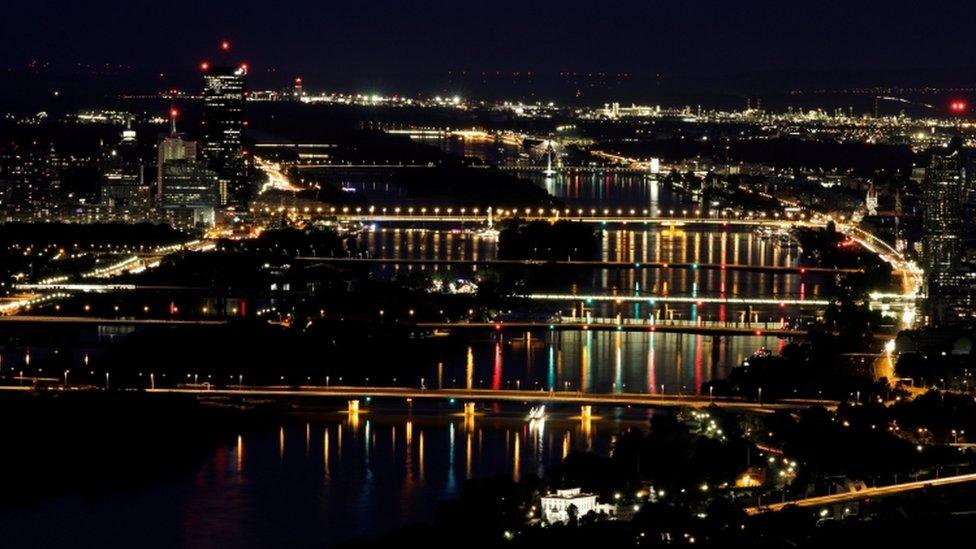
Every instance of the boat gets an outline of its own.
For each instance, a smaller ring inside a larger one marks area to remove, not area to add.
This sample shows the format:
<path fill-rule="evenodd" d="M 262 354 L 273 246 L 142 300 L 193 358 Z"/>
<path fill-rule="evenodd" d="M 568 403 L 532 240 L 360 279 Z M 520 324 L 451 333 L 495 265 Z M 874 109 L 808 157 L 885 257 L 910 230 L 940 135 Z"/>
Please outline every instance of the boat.
<path fill-rule="evenodd" d="M 492 239 L 497 239 L 499 236 L 499 230 L 492 228 L 484 228 L 477 231 L 477 236 L 481 238 Z"/>
<path fill-rule="evenodd" d="M 531 408 L 526 418 L 527 421 L 535 421 L 544 420 L 546 417 L 545 408 L 545 404 L 540 406 Z"/>

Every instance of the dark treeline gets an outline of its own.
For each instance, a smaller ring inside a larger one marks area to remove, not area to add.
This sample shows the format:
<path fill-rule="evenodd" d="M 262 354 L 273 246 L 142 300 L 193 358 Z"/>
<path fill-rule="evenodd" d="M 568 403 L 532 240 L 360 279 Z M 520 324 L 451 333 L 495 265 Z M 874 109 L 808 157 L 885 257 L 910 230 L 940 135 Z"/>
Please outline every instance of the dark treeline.
<path fill-rule="evenodd" d="M 58 222 L 46 223 L 18 223 L 0 224 L 0 245 L 11 244 L 55 245 L 67 247 L 77 245 L 81 247 L 110 245 L 149 246 L 175 244 L 190 240 L 190 236 L 167 225 L 146 223 L 130 224 L 118 223 L 72 224 Z"/>
<path fill-rule="evenodd" d="M 541 221 L 526 221 L 519 219 L 510 219 L 501 223 L 498 248 L 499 259 L 545 260 L 552 261 L 577 260 L 596 260 L 600 239 L 599 233 L 589 224 L 567 221 L 559 221 L 552 223 Z"/>
<path fill-rule="evenodd" d="M 804 263 L 820 267 L 848 269 L 859 269 L 861 272 L 837 276 L 831 288 L 835 294 L 851 299 L 863 299 L 871 291 L 889 291 L 892 284 L 892 270 L 891 265 L 836 230 L 835 225 L 831 221 L 824 229 L 808 228 L 799 228 L 794 231 L 802 249 Z"/>

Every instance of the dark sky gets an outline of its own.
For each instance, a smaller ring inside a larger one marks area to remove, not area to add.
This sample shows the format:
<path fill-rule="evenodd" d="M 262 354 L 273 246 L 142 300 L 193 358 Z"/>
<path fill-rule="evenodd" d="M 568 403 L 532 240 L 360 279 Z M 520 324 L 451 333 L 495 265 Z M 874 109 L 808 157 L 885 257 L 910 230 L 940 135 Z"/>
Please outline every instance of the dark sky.
<path fill-rule="evenodd" d="M 775 69 L 903 69 L 976 66 L 976 11 L 966 2 L 918 1 L 757 1 L 629 0 L 587 1 L 505 0 L 481 1 L 402 0 L 289 1 L 261 0 L 93 1 L 7 0 L 0 11 L 0 67 L 20 67 L 35 58 L 66 66 L 77 62 L 133 64 L 137 71 L 179 73 L 204 58 L 214 59 L 217 41 L 224 36 L 234 42 L 235 56 L 248 61 L 257 73 L 277 69 L 277 75 L 314 74 L 329 78 L 443 74 L 450 70 L 559 72 L 564 70 L 678 74 L 708 76 Z"/>

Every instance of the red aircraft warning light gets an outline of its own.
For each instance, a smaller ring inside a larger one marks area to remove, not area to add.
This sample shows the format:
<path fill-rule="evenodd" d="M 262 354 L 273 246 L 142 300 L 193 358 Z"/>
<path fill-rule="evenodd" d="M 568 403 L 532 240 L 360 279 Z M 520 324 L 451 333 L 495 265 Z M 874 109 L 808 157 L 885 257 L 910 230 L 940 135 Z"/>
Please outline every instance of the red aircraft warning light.
<path fill-rule="evenodd" d="M 210 68 L 210 63 L 207 61 L 202 61 L 199 66 L 201 71 L 208 71 Z"/>
<path fill-rule="evenodd" d="M 230 42 L 227 40 L 222 40 L 220 46 L 221 50 L 225 52 L 229 51 L 231 46 L 230 47 Z"/>
<path fill-rule="evenodd" d="M 963 114 L 968 111 L 968 103 L 963 100 L 952 100 L 949 105 L 949 109 L 952 114 L 959 115 Z"/>

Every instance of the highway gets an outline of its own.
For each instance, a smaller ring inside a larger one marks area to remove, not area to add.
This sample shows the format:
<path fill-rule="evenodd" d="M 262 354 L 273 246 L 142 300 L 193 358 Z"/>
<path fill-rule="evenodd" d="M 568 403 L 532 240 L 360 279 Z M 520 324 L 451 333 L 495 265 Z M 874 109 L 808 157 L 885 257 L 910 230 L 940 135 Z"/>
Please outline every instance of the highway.
<path fill-rule="evenodd" d="M 136 318 L 119 318 L 45 315 L 0 315 L 0 325 L 33 324 L 88 324 L 111 325 L 186 325 L 209 326 L 222 325 L 228 323 L 223 320 L 188 320 L 166 319 Z"/>
<path fill-rule="evenodd" d="M 367 397 L 436 400 L 448 400 L 533 403 L 538 404 L 565 404 L 611 406 L 684 407 L 706 407 L 713 404 L 723 408 L 761 413 L 771 413 L 777 410 L 791 410 L 802 409 L 817 405 L 833 408 L 837 406 L 837 401 L 802 400 L 782 400 L 774 403 L 764 404 L 743 400 L 694 395 L 630 393 L 603 394 L 566 391 L 469 389 L 424 389 L 400 387 L 302 386 L 296 388 L 283 386 L 214 389 L 199 387 L 153 388 L 148 392 L 191 394 L 203 396 L 240 396 L 260 398 L 335 398 L 358 399 Z"/>
<path fill-rule="evenodd" d="M 615 269 L 683 269 L 743 271 L 777 274 L 846 274 L 863 272 L 859 269 L 849 269 L 795 266 L 776 266 L 679 262 L 641 262 L 586 260 L 565 260 L 561 261 L 488 259 L 469 260 L 465 259 L 426 259 L 404 258 L 347 258 L 300 256 L 296 260 L 313 262 L 343 264 L 376 264 L 385 265 L 389 264 L 415 266 L 465 266 L 476 267 L 507 266 L 540 267 L 549 266 Z"/>
<path fill-rule="evenodd" d="M 750 515 L 779 511 L 788 506 L 805 507 L 814 507 L 841 503 L 869 498 L 889 496 L 930 487 L 948 486 L 976 481 L 976 473 L 967 474 L 905 483 L 864 489 L 856 492 L 846 492 L 824 496 L 820 496 L 788 501 L 744 509 Z"/>

